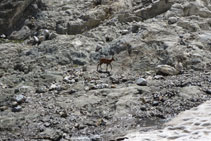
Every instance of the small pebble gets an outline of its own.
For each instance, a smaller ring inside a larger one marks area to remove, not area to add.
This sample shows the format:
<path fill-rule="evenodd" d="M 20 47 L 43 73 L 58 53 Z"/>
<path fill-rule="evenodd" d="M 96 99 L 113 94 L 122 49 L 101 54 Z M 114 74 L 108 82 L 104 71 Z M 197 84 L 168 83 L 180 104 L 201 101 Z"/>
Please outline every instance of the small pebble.
<path fill-rule="evenodd" d="M 47 92 L 47 88 L 44 86 L 40 86 L 42 87 L 38 87 L 36 90 L 36 93 L 43 93 Z"/>
<path fill-rule="evenodd" d="M 146 106 L 142 106 L 139 108 L 143 111 L 146 111 L 146 109 L 147 111 Z"/>
<path fill-rule="evenodd" d="M 72 94 L 78 91 L 74 90 L 76 89 L 72 89 L 68 91 L 68 94 Z"/>
<path fill-rule="evenodd" d="M 82 69 L 83 73 L 85 71 L 87 71 L 87 66 L 83 66 Z"/>
<path fill-rule="evenodd" d="M 60 116 L 64 118 L 66 118 L 68 116 L 66 111 L 62 111 L 58 113 L 60 114 Z"/>
<path fill-rule="evenodd" d="M 18 106 L 18 102 L 14 101 L 11 103 L 12 108 L 13 107 L 14 107 Z"/>
<path fill-rule="evenodd" d="M 87 86 L 85 87 L 84 88 L 85 91 L 89 91 L 91 89 Z"/>
<path fill-rule="evenodd" d="M 153 101 L 152 106 L 158 106 L 159 102 L 157 101 Z"/>
<path fill-rule="evenodd" d="M 165 78 L 161 75 L 158 75 L 154 76 L 154 79 L 163 79 Z"/>
<path fill-rule="evenodd" d="M 15 101 L 19 103 L 23 103 L 26 99 L 24 95 L 20 94 L 21 95 L 17 95 L 15 98 Z"/>

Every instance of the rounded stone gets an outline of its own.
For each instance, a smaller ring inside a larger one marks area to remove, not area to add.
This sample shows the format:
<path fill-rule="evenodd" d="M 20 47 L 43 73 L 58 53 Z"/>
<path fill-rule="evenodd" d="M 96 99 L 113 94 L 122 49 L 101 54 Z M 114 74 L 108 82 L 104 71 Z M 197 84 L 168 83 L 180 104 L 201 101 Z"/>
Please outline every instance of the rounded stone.
<path fill-rule="evenodd" d="M 177 18 L 175 17 L 170 17 L 168 20 L 168 24 L 173 24 L 177 22 Z"/>
<path fill-rule="evenodd" d="M 138 78 L 140 79 L 136 80 L 136 84 L 140 86 L 146 86 L 147 84 L 147 83 L 146 79 L 142 78 Z"/>

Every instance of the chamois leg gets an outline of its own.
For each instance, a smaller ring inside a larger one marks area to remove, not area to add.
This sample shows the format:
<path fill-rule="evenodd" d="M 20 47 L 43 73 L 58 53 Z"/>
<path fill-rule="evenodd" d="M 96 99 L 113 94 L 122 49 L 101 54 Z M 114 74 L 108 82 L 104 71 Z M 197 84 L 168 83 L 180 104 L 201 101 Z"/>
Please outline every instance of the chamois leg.
<path fill-rule="evenodd" d="M 102 66 L 104 64 L 101 64 L 100 67 L 101 71 L 103 69 Z"/>
<path fill-rule="evenodd" d="M 113 65 L 109 64 L 111 69 L 112 71 L 112 66 Z"/>
<path fill-rule="evenodd" d="M 100 62 L 97 66 L 97 72 L 99 67 L 99 65 L 101 69 L 101 65 Z"/>

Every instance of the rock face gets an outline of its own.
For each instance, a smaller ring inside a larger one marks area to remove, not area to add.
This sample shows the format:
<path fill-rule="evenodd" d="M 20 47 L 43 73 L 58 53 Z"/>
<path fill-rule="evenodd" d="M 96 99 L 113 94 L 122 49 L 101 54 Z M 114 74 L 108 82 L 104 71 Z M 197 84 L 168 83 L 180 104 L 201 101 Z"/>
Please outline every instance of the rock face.
<path fill-rule="evenodd" d="M 16 24 L 19 19 L 23 14 L 24 10 L 35 0 L 2 0 L 4 1 L 0 1 L 0 30 L 0 34 L 6 33 L 10 30 L 16 26 L 17 26 Z"/>

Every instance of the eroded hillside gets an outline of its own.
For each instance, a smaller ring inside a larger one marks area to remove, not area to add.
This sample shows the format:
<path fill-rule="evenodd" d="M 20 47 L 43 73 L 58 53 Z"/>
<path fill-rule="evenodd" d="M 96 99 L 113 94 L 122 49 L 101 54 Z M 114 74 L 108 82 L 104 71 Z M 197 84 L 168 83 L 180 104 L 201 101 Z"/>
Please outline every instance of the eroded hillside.
<path fill-rule="evenodd" d="M 154 128 L 161 127 L 163 122 L 184 110 L 197 106 L 210 98 L 211 66 L 211 7 L 210 0 L 196 0 L 190 1 L 180 0 L 176 1 L 166 0 L 62 0 L 44 0 L 24 1 L 31 3 L 20 10 L 8 12 L 10 8 L 15 6 L 20 9 L 17 1 L 0 1 L 0 6 L 5 10 L 0 10 L 10 18 L 0 17 L 0 24 L 4 25 L 0 31 L 0 132 L 1 140 L 83 140 L 120 140 L 127 132 L 148 126 Z M 112 63 L 113 70 L 105 71 L 106 65 L 102 64 L 102 71 L 96 71 L 99 59 L 105 57 L 110 59 L 113 55 L 115 59 Z M 10 20 L 15 14 L 20 15 L 16 19 Z M 7 27 L 10 32 L 4 32 Z M 10 25 L 5 24 L 9 21 Z"/>

